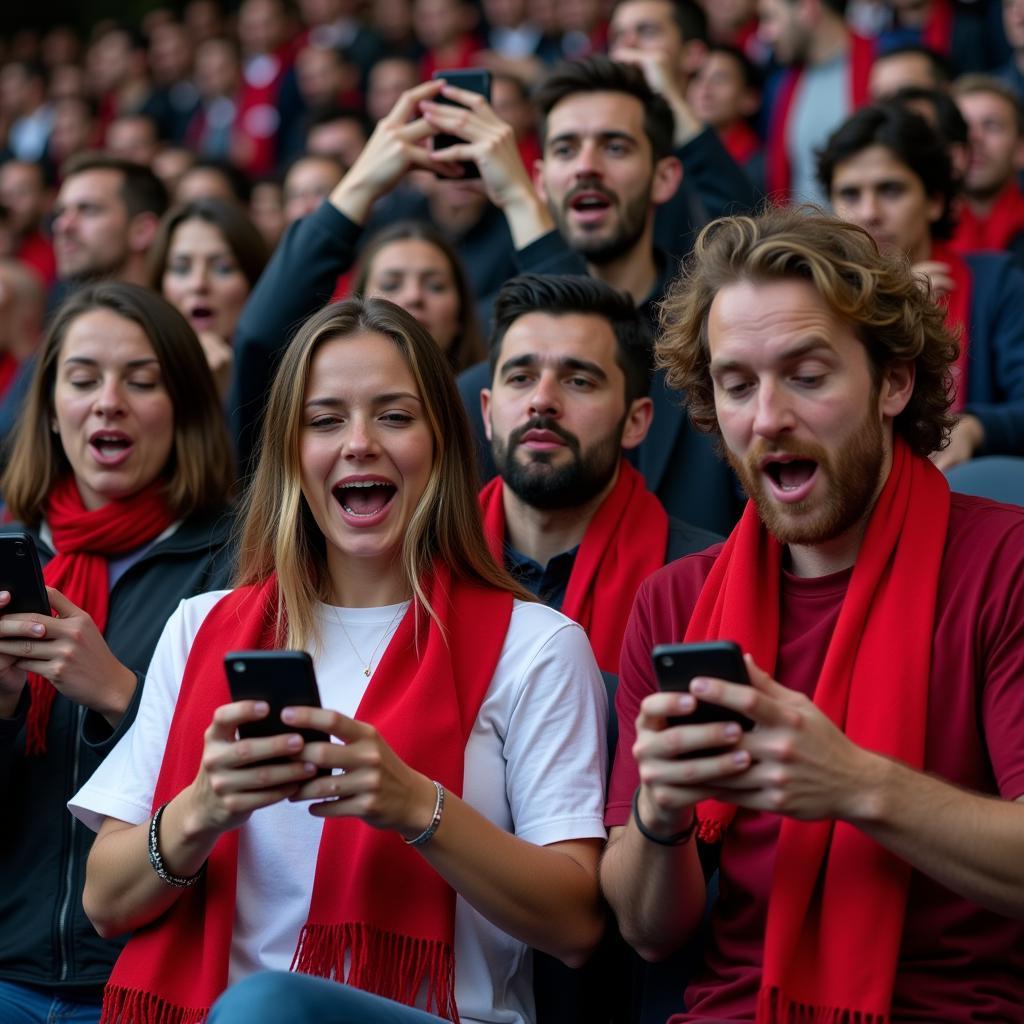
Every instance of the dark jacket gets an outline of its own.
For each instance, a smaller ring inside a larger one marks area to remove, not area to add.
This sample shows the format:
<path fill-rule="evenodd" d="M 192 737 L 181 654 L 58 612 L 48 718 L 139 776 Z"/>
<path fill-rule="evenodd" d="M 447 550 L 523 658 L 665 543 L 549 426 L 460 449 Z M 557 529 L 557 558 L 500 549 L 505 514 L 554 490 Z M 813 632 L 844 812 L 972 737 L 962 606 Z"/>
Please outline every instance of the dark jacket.
<path fill-rule="evenodd" d="M 81 994 L 99 994 L 124 943 L 100 938 L 82 911 L 82 894 L 86 859 L 94 837 L 92 833 L 66 811 L 66 802 L 84 783 L 133 721 L 149 661 L 165 623 L 181 599 L 228 584 L 230 520 L 226 514 L 183 523 L 171 536 L 156 544 L 125 572 L 112 588 L 105 638 L 114 655 L 140 678 L 136 693 L 117 729 L 112 731 L 103 718 L 56 694 L 48 729 L 46 754 L 24 757 L 24 726 L 29 703 L 27 686 L 14 719 L 0 719 L 0 799 L 2 803 L 0 839 L 0 979 Z M 31 529 L 44 565 L 55 554 Z M 14 523 L 2 528 L 3 533 L 25 528 Z"/>
<path fill-rule="evenodd" d="M 984 427 L 985 440 L 975 455 L 1024 455 L 1024 274 L 1010 255 L 1002 253 L 971 253 L 963 257 L 973 275 L 968 333 L 967 399 L 965 411 L 977 417 Z"/>

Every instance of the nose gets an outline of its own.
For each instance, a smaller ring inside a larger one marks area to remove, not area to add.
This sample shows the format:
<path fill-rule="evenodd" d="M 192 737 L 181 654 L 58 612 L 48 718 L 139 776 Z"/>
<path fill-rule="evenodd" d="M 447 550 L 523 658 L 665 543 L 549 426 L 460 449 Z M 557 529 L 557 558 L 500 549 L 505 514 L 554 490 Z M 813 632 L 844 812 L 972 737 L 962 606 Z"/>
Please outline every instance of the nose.
<path fill-rule="evenodd" d="M 531 417 L 555 417 L 559 416 L 561 409 L 557 385 L 554 374 L 542 372 L 538 378 L 530 396 L 529 412 Z"/>
<path fill-rule="evenodd" d="M 587 139 L 582 142 L 577 153 L 573 169 L 575 176 L 580 179 L 591 178 L 600 178 L 602 174 L 602 166 L 599 148 L 597 141 L 592 139 Z"/>
<path fill-rule="evenodd" d="M 424 289 L 422 283 L 416 279 L 411 277 L 406 279 L 396 297 L 396 304 L 407 310 L 418 309 L 422 308 L 424 304 Z"/>
<path fill-rule="evenodd" d="M 122 412 L 124 407 L 124 401 L 122 383 L 116 376 L 110 375 L 104 377 L 96 394 L 96 411 L 105 417 L 115 416 Z"/>
<path fill-rule="evenodd" d="M 759 383 L 755 399 L 754 421 L 752 427 L 755 434 L 766 439 L 774 439 L 792 430 L 794 426 L 794 415 L 785 389 L 772 380 L 767 380 Z"/>
<path fill-rule="evenodd" d="M 73 223 L 74 215 L 72 209 L 64 209 L 55 218 L 53 224 L 53 230 L 55 234 L 64 234 L 70 229 Z"/>
<path fill-rule="evenodd" d="M 854 212 L 857 223 L 863 226 L 874 226 L 879 224 L 881 219 L 881 208 L 877 197 L 873 191 L 865 190 L 854 205 Z"/>
<path fill-rule="evenodd" d="M 351 461 L 360 461 L 375 458 L 377 450 L 377 445 L 372 427 L 366 416 L 357 413 L 353 413 L 346 431 L 344 441 L 344 456 Z"/>

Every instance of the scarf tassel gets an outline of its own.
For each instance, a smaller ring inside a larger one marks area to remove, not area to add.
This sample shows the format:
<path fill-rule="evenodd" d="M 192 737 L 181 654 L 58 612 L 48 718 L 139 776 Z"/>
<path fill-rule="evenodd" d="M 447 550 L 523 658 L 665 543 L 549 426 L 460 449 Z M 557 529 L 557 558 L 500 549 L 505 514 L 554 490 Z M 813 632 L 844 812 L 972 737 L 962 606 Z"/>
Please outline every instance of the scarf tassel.
<path fill-rule="evenodd" d="M 373 928 L 360 923 L 306 925 L 303 929 L 292 965 L 293 971 L 341 981 L 367 992 L 383 994 L 402 1004 L 413 1006 L 425 981 L 426 987 L 426 1011 L 460 1024 L 454 996 L 454 960 L 451 948 L 443 942 L 416 938 Z"/>
<path fill-rule="evenodd" d="M 724 831 L 724 826 L 722 821 L 717 817 L 701 817 L 699 821 L 696 835 L 699 840 L 710 845 L 717 844 L 722 842 Z"/>
<path fill-rule="evenodd" d="M 889 1013 L 876 1013 L 868 1011 L 818 1006 L 798 1002 L 788 997 L 777 987 L 765 987 L 759 994 L 756 1020 L 761 1024 L 890 1024 L 891 1019 Z"/>
<path fill-rule="evenodd" d="M 112 986 L 108 984 L 104 993 L 100 1024 L 119 1024 L 123 1022 L 134 1024 L 202 1024 L 209 1012 L 209 1008 L 188 1008 L 174 1005 L 159 997 L 143 990 Z"/>
<path fill-rule="evenodd" d="M 51 710 L 55 699 L 56 691 L 53 685 L 47 680 L 31 672 L 28 678 L 31 700 L 26 721 L 25 752 L 27 756 L 44 755 L 47 748 L 47 733 Z"/>

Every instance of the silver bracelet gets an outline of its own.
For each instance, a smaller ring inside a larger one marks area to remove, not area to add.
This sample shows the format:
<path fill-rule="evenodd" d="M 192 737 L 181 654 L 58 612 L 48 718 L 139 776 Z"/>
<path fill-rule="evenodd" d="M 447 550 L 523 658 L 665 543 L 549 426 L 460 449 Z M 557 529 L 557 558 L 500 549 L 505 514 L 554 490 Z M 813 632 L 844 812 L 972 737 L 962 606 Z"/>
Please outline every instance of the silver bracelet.
<path fill-rule="evenodd" d="M 424 831 L 412 839 L 405 839 L 406 844 L 418 848 L 430 841 L 436 832 L 441 820 L 444 806 L 445 792 L 444 788 L 437 780 L 432 780 L 437 792 L 436 802 L 431 822 Z"/>
<path fill-rule="evenodd" d="M 164 803 L 154 813 L 149 824 L 148 847 L 149 861 L 154 870 L 161 880 L 172 887 L 185 888 L 195 885 L 202 876 L 206 868 L 206 861 L 194 875 L 185 877 L 173 875 L 166 869 L 159 849 L 158 834 L 160 820 L 168 804 Z"/>

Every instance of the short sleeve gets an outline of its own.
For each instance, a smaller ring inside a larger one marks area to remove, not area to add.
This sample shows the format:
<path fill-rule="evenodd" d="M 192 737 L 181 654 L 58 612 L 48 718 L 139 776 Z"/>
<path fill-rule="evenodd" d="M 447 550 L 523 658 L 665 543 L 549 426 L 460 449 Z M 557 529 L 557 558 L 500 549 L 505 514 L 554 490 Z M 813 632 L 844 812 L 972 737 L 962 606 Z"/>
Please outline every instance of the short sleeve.
<path fill-rule="evenodd" d="M 526 611 L 558 617 L 559 625 L 535 650 L 521 671 L 503 745 L 506 766 L 506 789 L 516 836 L 539 846 L 579 838 L 606 838 L 602 820 L 607 768 L 607 698 L 604 684 L 586 635 L 578 625 L 542 606 L 526 606 Z"/>

